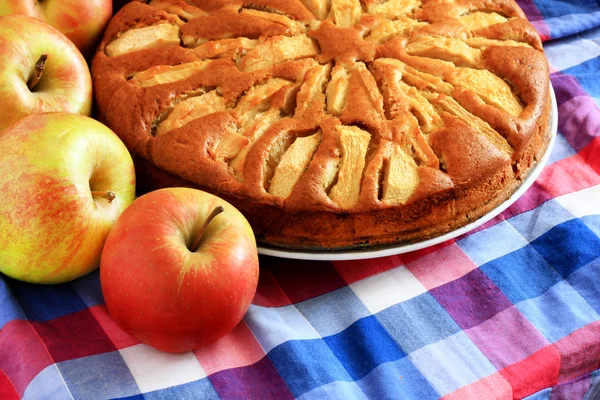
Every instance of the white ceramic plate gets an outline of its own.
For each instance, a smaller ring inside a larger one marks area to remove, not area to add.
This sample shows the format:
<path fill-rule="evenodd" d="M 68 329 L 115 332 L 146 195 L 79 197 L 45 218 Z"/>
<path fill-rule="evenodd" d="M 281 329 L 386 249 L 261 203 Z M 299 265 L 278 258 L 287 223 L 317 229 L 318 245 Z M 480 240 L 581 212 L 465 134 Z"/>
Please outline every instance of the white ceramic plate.
<path fill-rule="evenodd" d="M 315 260 L 352 260 L 373 258 L 394 255 L 422 249 L 457 237 L 482 225 L 498 215 L 505 210 L 523 195 L 528 188 L 534 183 L 542 171 L 550 156 L 557 132 L 558 116 L 556 99 L 552 86 L 550 86 L 550 92 L 552 105 L 551 116 L 551 140 L 545 153 L 528 176 L 510 198 L 474 222 L 440 236 L 414 243 L 385 246 L 378 246 L 373 249 L 338 251 L 309 251 L 282 249 L 265 246 L 258 246 L 258 253 L 266 255 L 292 259 Z"/>

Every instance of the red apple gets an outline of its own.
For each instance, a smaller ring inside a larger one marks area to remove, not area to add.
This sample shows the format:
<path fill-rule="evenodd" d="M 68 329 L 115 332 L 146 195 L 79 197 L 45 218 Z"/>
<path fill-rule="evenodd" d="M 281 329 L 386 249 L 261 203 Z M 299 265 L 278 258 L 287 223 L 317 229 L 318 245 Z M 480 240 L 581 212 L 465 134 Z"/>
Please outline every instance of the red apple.
<path fill-rule="evenodd" d="M 20 280 L 45 284 L 65 282 L 79 277 L 98 267 L 102 248 L 108 233 L 122 211 L 133 201 L 135 194 L 135 172 L 131 157 L 126 147 L 112 131 L 100 123 L 88 117 L 66 113 L 42 113 L 25 118 L 0 133 L 0 272 Z"/>
<path fill-rule="evenodd" d="M 112 0 L 47 0 L 43 1 L 35 0 L 0 0 L 0 15 L 22 14 L 40 19 L 51 25 L 70 39 L 84 55 L 89 56 L 95 48 L 107 24 L 112 16 Z"/>
<path fill-rule="evenodd" d="M 92 85 L 90 73 L 86 62 L 79 51 L 65 36 L 49 25 L 37 19 L 20 15 L 0 16 L 0 102 L 1 106 L 0 117 L 0 131 L 17 121 L 31 114 L 56 111 L 62 111 L 87 115 L 91 113 L 92 95 Z"/>
<path fill-rule="evenodd" d="M 108 237 L 101 258 L 100 281 L 108 310 L 119 325 L 142 342 L 164 351 L 178 353 L 192 350 L 216 341 L 234 328 L 245 314 L 255 294 L 259 274 L 257 248 L 253 231 L 244 216 L 230 204 L 212 194 L 189 188 L 168 188 L 148 193 L 135 200 L 120 217 Z"/>

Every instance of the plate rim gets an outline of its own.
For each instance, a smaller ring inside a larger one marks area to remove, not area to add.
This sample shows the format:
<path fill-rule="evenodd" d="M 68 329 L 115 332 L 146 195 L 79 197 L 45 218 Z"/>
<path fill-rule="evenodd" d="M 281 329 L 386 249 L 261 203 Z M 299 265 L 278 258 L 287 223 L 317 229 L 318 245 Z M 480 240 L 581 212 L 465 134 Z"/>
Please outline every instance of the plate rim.
<path fill-rule="evenodd" d="M 550 82 L 551 112 L 551 122 L 550 127 L 551 139 L 544 154 L 527 177 L 510 197 L 493 209 L 475 221 L 439 236 L 414 243 L 391 245 L 375 250 L 363 249 L 364 250 L 317 251 L 295 250 L 274 248 L 257 244 L 258 254 L 280 258 L 301 260 L 324 261 L 345 261 L 366 259 L 383 257 L 401 254 L 419 250 L 439 244 L 462 235 L 475 229 L 491 220 L 504 211 L 513 204 L 532 186 L 544 169 L 550 157 L 557 134 L 558 120 L 558 115 L 556 95 Z"/>

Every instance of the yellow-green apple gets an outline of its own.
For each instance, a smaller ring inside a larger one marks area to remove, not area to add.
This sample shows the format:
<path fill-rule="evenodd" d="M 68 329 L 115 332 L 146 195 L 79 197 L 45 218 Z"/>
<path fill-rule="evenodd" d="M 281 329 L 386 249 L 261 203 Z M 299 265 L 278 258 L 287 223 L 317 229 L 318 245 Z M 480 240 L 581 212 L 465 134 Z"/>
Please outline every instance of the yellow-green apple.
<path fill-rule="evenodd" d="M 65 35 L 75 44 L 84 55 L 89 56 L 95 48 L 107 24 L 112 16 L 113 9 L 112 0 L 48 0 L 44 1 L 36 0 L 0 0 L 0 15 L 10 15 L 15 14 L 26 15 L 43 20 Z"/>
<path fill-rule="evenodd" d="M 92 86 L 90 73 L 85 60 L 79 51 L 65 36 L 49 25 L 40 20 L 31 17 L 18 15 L 0 17 L 0 100 L 2 108 L 0 115 L 0 131 L 17 121 L 31 114 L 44 112 L 61 111 L 89 115 L 91 111 L 92 97 Z"/>
<path fill-rule="evenodd" d="M 0 272 L 16 279 L 37 283 L 61 283 L 77 278 L 98 267 L 103 246 L 109 231 L 119 216 L 135 197 L 135 175 L 132 159 L 126 147 L 112 131 L 100 123 L 88 117 L 67 113 L 43 113 L 26 117 L 0 133 L 0 266 Z"/>
<path fill-rule="evenodd" d="M 116 322 L 142 342 L 164 351 L 176 353 L 192 350 L 216 341 L 234 328 L 244 316 L 256 292 L 259 270 L 255 238 L 249 223 L 237 209 L 222 199 L 202 191 L 188 188 L 167 188 L 148 193 L 136 199 L 119 218 L 108 237 L 101 257 L 100 280 L 107 308 Z"/>

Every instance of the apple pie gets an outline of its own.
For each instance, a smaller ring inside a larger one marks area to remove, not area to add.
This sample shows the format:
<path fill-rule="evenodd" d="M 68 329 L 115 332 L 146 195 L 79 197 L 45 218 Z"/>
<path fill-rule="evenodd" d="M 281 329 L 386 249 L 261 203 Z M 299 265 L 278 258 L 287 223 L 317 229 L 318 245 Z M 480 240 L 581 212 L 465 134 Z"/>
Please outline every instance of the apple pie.
<path fill-rule="evenodd" d="M 248 218 L 260 243 L 298 249 L 341 249 L 416 241 L 439 235 L 475 220 L 509 198 L 548 147 L 550 119 L 549 72 L 539 35 L 513 0 L 154 0 L 131 2 L 121 9 L 110 23 L 93 60 L 92 72 L 98 117 L 122 138 L 135 159 L 139 187 L 143 192 L 167 186 L 191 186 L 214 193 L 236 206 Z"/>

